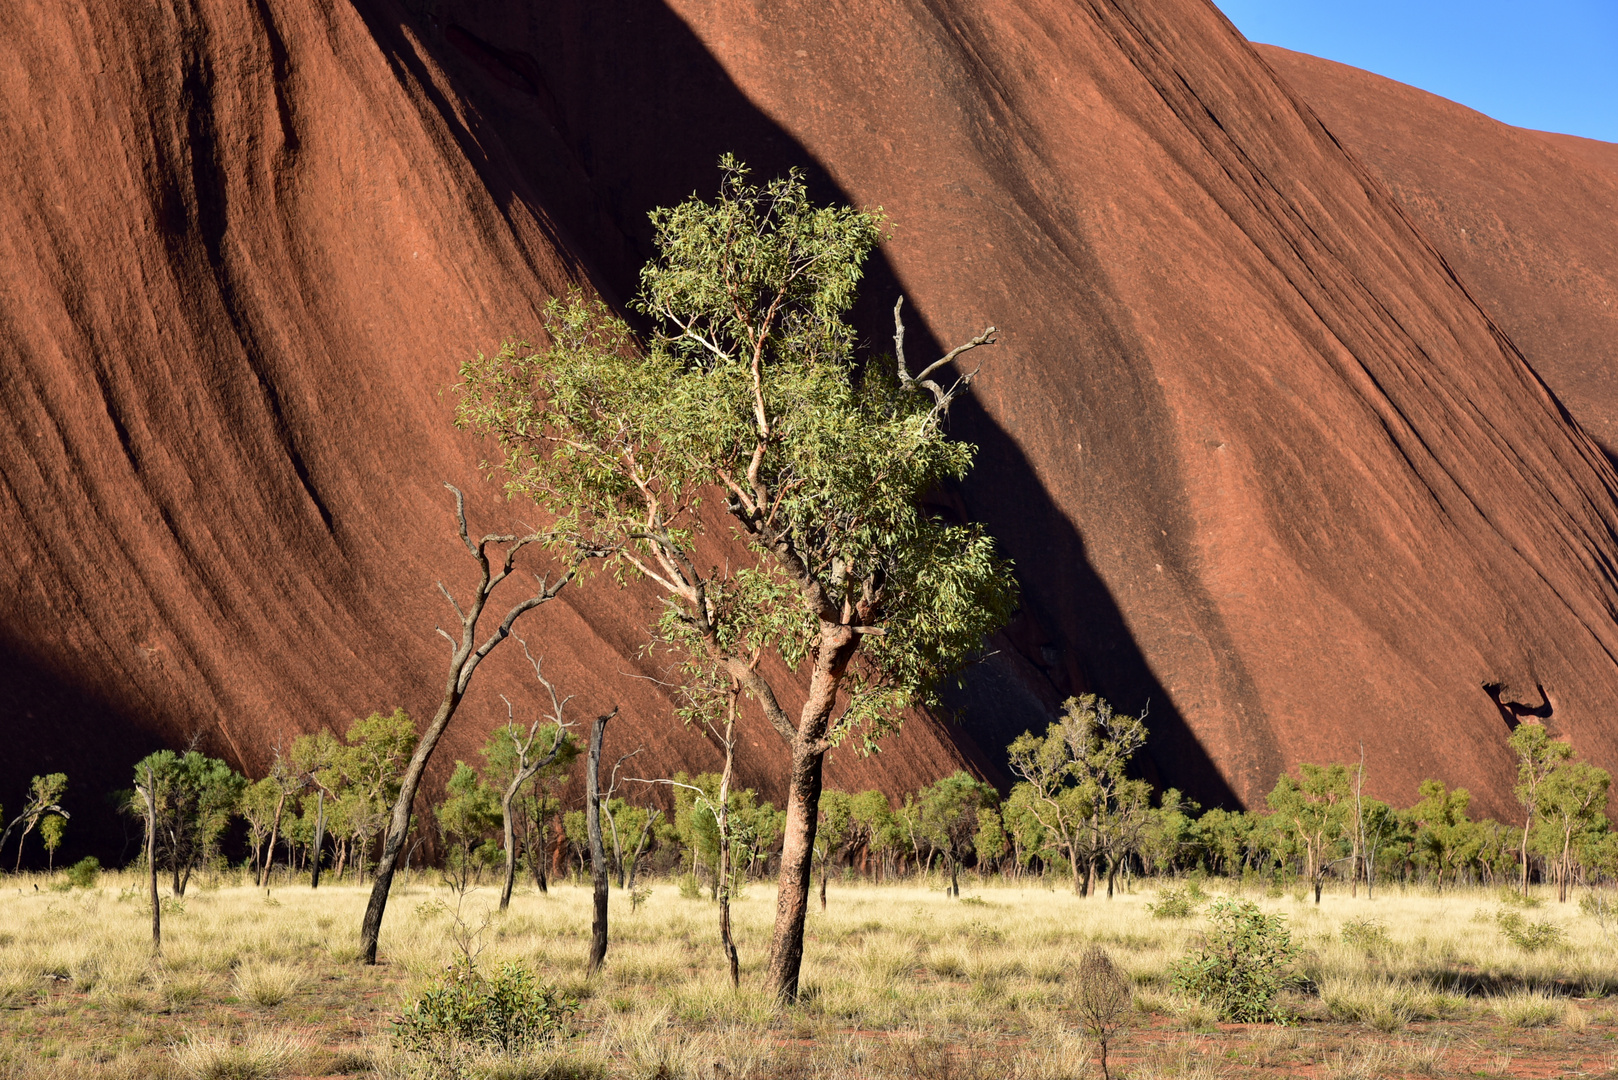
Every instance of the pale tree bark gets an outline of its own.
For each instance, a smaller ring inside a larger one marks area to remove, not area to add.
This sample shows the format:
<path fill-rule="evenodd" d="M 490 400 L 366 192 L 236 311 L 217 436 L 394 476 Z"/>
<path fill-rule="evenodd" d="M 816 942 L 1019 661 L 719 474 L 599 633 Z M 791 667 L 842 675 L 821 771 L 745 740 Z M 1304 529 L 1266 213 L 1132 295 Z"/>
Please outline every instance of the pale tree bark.
<path fill-rule="evenodd" d="M 279 825 L 288 793 L 284 791 L 279 795 L 273 818 L 272 828 L 266 856 L 260 872 L 258 886 L 265 887 L 269 879 L 270 868 L 273 863 L 275 845 L 279 837 Z"/>
<path fill-rule="evenodd" d="M 157 809 L 155 779 L 149 764 L 146 769 L 146 782 L 143 794 L 147 809 L 147 823 L 146 852 L 148 864 L 149 896 L 152 914 L 152 939 L 154 955 L 162 956 L 161 935 L 161 914 L 157 878 L 156 853 Z"/>
<path fill-rule="evenodd" d="M 1351 856 L 1351 898 L 1357 897 L 1357 888 L 1364 850 L 1363 782 L 1365 769 L 1363 743 L 1360 748 L 1361 755 L 1359 768 L 1356 774 L 1355 799 L 1355 817 L 1356 825 Z"/>
<path fill-rule="evenodd" d="M 466 522 L 463 493 L 452 485 L 445 485 L 456 498 L 456 519 L 459 537 L 480 568 L 480 579 L 469 605 L 463 610 L 443 585 L 438 586 L 462 620 L 459 641 L 440 629 L 439 633 L 450 641 L 453 651 L 442 699 L 407 766 L 391 813 L 362 926 L 361 943 L 364 962 L 374 965 L 382 920 L 401 849 L 409 830 L 412 809 L 427 763 L 466 693 L 476 668 L 488 654 L 511 634 L 513 625 L 521 615 L 556 597 L 575 576 L 582 562 L 595 553 L 578 550 L 555 582 L 540 576 L 536 593 L 511 607 L 494 631 L 479 644 L 478 625 L 491 595 L 512 573 L 515 558 L 524 547 L 542 541 L 542 536 L 487 535 L 477 541 L 471 540 Z M 490 563 L 489 545 L 503 546 L 503 557 L 497 566 Z"/>
<path fill-rule="evenodd" d="M 609 882 L 600 821 L 601 795 L 599 787 L 599 777 L 602 746 L 606 724 L 618 712 L 616 708 L 611 712 L 597 717 L 592 728 L 588 749 L 586 779 L 586 821 L 591 860 L 593 892 L 593 911 L 591 943 L 586 973 L 593 976 L 602 967 L 608 946 L 608 924 Z"/>

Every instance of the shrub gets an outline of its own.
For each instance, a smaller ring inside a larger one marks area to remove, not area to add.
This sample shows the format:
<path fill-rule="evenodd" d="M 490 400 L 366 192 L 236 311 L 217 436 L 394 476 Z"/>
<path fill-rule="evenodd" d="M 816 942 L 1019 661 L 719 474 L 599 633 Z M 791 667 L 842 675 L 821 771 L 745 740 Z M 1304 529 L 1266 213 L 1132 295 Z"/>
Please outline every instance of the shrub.
<path fill-rule="evenodd" d="M 464 957 L 455 960 L 445 978 L 422 994 L 393 1024 L 394 1039 L 403 1049 L 413 1052 L 441 1052 L 449 1045 L 461 1043 L 505 1053 L 521 1050 L 564 1033 L 570 1016 L 578 1009 L 577 1001 L 560 996 L 554 988 L 539 983 L 529 968 L 517 963 L 503 963 L 492 977 L 484 975 L 471 960 Z"/>
<path fill-rule="evenodd" d="M 1591 890 L 1580 896 L 1580 908 L 1583 913 L 1594 920 L 1605 934 L 1615 919 L 1615 906 L 1612 898 L 1599 891 Z"/>
<path fill-rule="evenodd" d="M 1566 936 L 1562 928 L 1551 922 L 1545 921 L 1527 922 L 1519 912 L 1503 909 L 1496 913 L 1495 919 L 1503 936 L 1526 952 L 1535 952 L 1542 949 L 1560 946 L 1564 943 Z"/>
<path fill-rule="evenodd" d="M 1392 944 L 1385 925 L 1375 918 L 1365 917 L 1347 920 L 1341 928 L 1340 935 L 1345 945 L 1373 956 L 1386 952 Z"/>
<path fill-rule="evenodd" d="M 1282 915 L 1267 916 L 1254 904 L 1247 901 L 1218 900 L 1209 908 L 1210 928 L 1201 941 L 1173 967 L 1175 987 L 1215 1007 L 1224 1019 L 1239 1022 L 1285 1021 L 1275 999 L 1293 980 L 1288 966 L 1297 954 Z"/>
<path fill-rule="evenodd" d="M 1078 970 L 1076 1004 L 1082 1026 L 1089 1037 L 1098 1045 L 1103 1080 L 1110 1080 L 1108 1061 L 1108 1043 L 1127 1018 L 1132 998 L 1128 980 L 1101 947 L 1092 945 L 1081 959 Z"/>
<path fill-rule="evenodd" d="M 1167 888 L 1159 891 L 1157 901 L 1145 905 L 1155 919 L 1178 919 L 1189 918 L 1196 914 L 1202 898 L 1200 891 L 1193 885 L 1186 888 Z"/>

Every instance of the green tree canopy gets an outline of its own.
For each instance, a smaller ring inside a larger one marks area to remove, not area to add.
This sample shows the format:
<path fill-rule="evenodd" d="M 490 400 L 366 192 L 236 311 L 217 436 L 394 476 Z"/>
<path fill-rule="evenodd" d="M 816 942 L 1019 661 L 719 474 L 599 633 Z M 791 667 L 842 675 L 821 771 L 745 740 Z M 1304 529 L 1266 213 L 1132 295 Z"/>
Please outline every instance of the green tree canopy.
<path fill-rule="evenodd" d="M 968 348 L 993 343 L 992 328 L 914 378 L 905 365 L 900 331 L 894 359 L 859 364 L 847 312 L 865 260 L 882 238 L 880 213 L 814 205 L 798 172 L 756 187 L 742 164 L 727 156 L 716 201 L 691 200 L 652 213 L 657 254 L 644 268 L 634 304 L 656 327 L 645 343 L 601 304 L 577 296 L 547 307 L 545 348 L 514 342 L 462 366 L 460 423 L 495 438 L 510 492 L 529 497 L 556 518 L 558 537 L 611 553 L 610 567 L 651 582 L 666 598 L 658 635 L 696 662 L 693 670 L 739 682 L 792 749 L 787 832 L 770 980 L 780 996 L 795 997 L 824 754 L 851 735 L 870 749 L 910 705 L 931 703 L 938 678 L 961 667 L 1008 616 L 1015 598 L 1010 568 L 980 527 L 945 521 L 925 511 L 923 495 L 966 474 L 975 448 L 946 438 L 943 419 L 960 382 L 946 390 L 928 377 Z M 716 562 L 698 551 L 704 501 L 720 498 L 747 553 Z M 761 656 L 809 666 L 809 691 L 796 723 L 788 716 Z"/>
<path fill-rule="evenodd" d="M 181 754 L 163 749 L 143 759 L 135 767 L 135 788 L 139 790 L 145 787 L 148 770 L 152 778 L 155 802 L 158 864 L 170 872 L 174 894 L 183 896 L 192 871 L 217 856 L 219 840 L 237 808 L 247 782 L 224 761 L 208 757 L 194 750 Z M 145 801 L 136 797 L 129 808 L 143 819 L 147 812 Z"/>
<path fill-rule="evenodd" d="M 1342 854 L 1341 849 L 1352 825 L 1352 788 L 1348 766 L 1338 764 L 1323 766 L 1305 763 L 1299 766 L 1299 778 L 1282 775 L 1267 797 L 1278 833 L 1286 839 L 1302 857 L 1305 876 L 1314 890 L 1315 902 L 1319 903 L 1325 876 L 1330 866 Z"/>

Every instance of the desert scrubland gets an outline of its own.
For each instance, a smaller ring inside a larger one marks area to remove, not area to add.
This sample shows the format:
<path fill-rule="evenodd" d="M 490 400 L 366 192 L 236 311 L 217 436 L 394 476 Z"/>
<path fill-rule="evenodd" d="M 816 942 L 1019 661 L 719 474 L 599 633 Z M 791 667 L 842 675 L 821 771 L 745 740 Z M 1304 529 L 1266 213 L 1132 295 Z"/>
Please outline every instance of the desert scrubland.
<path fill-rule="evenodd" d="M 134 875 L 106 874 L 93 889 L 67 889 L 47 877 L 19 878 L 0 902 L 0 1064 L 19 1078 L 376 1076 L 599 1077 L 1074 1077 L 1100 1075 L 1092 1042 L 1079 1027 L 1077 964 L 1086 947 L 1099 944 L 1129 978 L 1132 1002 L 1125 1029 L 1111 1043 L 1111 1073 L 1136 1078 L 1608 1075 L 1618 1069 L 1618 1011 L 1607 997 L 1618 985 L 1618 929 L 1591 904 L 1544 902 L 1526 908 L 1498 891 L 1382 888 L 1373 900 L 1329 888 L 1317 907 L 1308 895 L 1257 890 L 1244 897 L 1283 919 L 1298 950 L 1293 985 L 1278 1002 L 1286 1023 L 1222 1024 L 1212 1006 L 1175 990 L 1172 967 L 1207 929 L 1206 906 L 1237 885 L 1207 882 L 1208 899 L 1186 918 L 1153 917 L 1163 897 L 1145 882 L 1110 899 L 1075 897 L 1058 882 L 964 879 L 961 899 L 948 896 L 942 879 L 886 886 L 831 882 L 828 907 L 809 918 L 801 1004 L 776 1006 L 761 980 L 775 893 L 768 883 L 751 883 L 733 905 L 743 982 L 732 990 L 718 945 L 715 905 L 659 878 L 637 907 L 628 892 L 613 891 L 612 946 L 602 973 L 586 978 L 591 892 L 569 883 L 518 892 L 503 915 L 491 888 L 456 894 L 425 874 L 397 888 L 378 967 L 358 964 L 357 928 L 367 892 L 352 886 L 254 888 L 231 875 L 205 878 L 181 900 L 165 899 L 162 957 L 152 956 L 149 910 Z M 464 953 L 486 972 L 516 961 L 578 1005 L 561 1036 L 506 1054 L 464 1047 L 409 1054 L 394 1035 L 394 1021 Z M 1513 942 L 1500 923 L 1502 911 L 1560 928 L 1563 940 L 1531 951 Z"/>

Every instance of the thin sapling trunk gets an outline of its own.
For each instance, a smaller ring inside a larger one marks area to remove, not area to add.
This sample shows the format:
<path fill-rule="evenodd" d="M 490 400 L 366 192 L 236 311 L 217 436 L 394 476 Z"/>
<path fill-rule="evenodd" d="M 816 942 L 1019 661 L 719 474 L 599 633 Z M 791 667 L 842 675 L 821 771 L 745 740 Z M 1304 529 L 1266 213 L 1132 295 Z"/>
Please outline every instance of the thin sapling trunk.
<path fill-rule="evenodd" d="M 608 870 L 603 845 L 600 816 L 601 802 L 599 779 L 602 744 L 607 723 L 617 712 L 616 708 L 610 713 L 598 716 L 592 727 L 588 750 L 586 777 L 586 823 L 590 850 L 593 892 L 593 914 L 590 950 L 586 973 L 592 976 L 600 970 L 607 952 L 609 891 Z"/>

